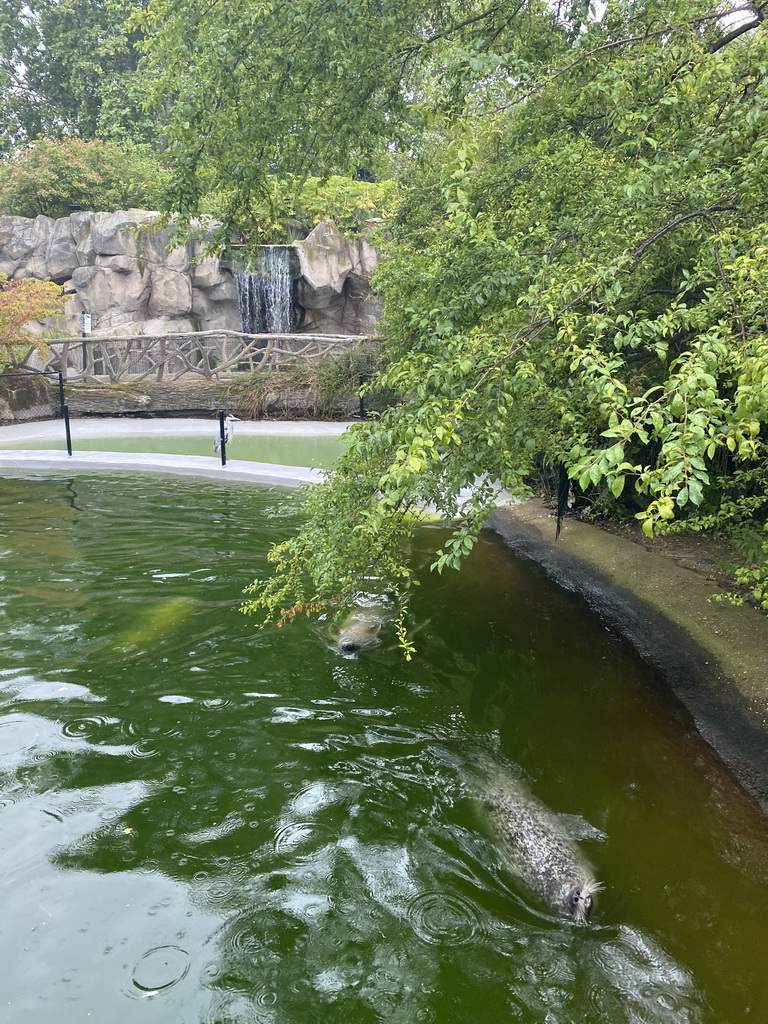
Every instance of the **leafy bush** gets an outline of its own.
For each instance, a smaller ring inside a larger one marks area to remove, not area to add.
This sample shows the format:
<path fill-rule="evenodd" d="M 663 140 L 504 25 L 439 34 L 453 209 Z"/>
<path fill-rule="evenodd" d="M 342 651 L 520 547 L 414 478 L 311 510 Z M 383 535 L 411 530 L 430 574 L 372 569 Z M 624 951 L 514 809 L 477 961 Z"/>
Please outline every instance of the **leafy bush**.
<path fill-rule="evenodd" d="M 7 364 L 19 364 L 30 348 L 45 351 L 46 346 L 42 339 L 32 334 L 26 325 L 31 321 L 42 321 L 62 310 L 62 292 L 60 287 L 52 282 L 31 278 L 9 281 L 5 275 L 0 274 L 0 370 Z"/>
<path fill-rule="evenodd" d="M 259 243 L 281 243 L 306 234 L 322 220 L 333 220 L 348 235 L 359 234 L 366 223 L 372 220 L 385 220 L 392 215 L 398 200 L 398 187 L 396 182 L 389 180 L 378 182 L 361 181 L 341 176 L 303 178 L 271 176 L 268 180 L 268 189 L 264 194 L 252 198 L 250 204 L 243 204 L 235 191 L 220 190 L 208 193 L 201 205 L 201 212 L 236 226 L 249 240 Z"/>
<path fill-rule="evenodd" d="M 316 411 L 318 415 L 331 415 L 341 401 L 357 397 L 366 378 L 375 372 L 381 361 L 381 349 L 378 342 L 372 340 L 350 348 L 338 355 L 314 366 L 295 365 L 274 371 L 258 371 L 237 377 L 230 386 L 229 392 L 243 410 L 256 419 L 264 414 L 264 399 L 267 394 L 295 391 L 314 394 L 316 399 Z M 387 394 L 376 391 L 365 393 L 365 407 L 368 412 L 376 411 L 388 402 Z"/>
<path fill-rule="evenodd" d="M 306 223 L 309 228 L 326 219 L 334 220 L 342 230 L 349 234 L 358 233 L 365 223 L 373 219 L 386 219 L 392 215 L 398 199 L 398 187 L 395 181 L 370 182 L 355 180 L 340 176 L 333 176 L 327 179 L 309 178 L 304 182 L 295 198 L 290 216 Z M 285 181 L 281 183 L 283 190 L 291 186 L 291 181 Z M 287 196 L 286 205 L 291 206 L 291 199 Z"/>
<path fill-rule="evenodd" d="M 379 342 L 372 340 L 350 348 L 332 359 L 318 365 L 315 371 L 316 386 L 322 403 L 329 404 L 341 397 L 350 397 L 362 393 L 366 413 L 377 412 L 393 401 L 393 394 L 371 386 L 369 379 L 382 368 L 382 350 Z"/>
<path fill-rule="evenodd" d="M 311 373 L 307 367 L 297 366 L 280 370 L 256 371 L 236 377 L 229 386 L 228 393 L 242 410 L 255 420 L 265 414 L 264 401 L 267 395 L 275 392 L 294 391 L 305 392 L 311 389 Z"/>
<path fill-rule="evenodd" d="M 70 215 L 72 203 L 85 209 L 108 212 L 135 207 L 152 209 L 157 207 L 158 191 L 169 173 L 147 149 L 138 146 L 126 150 L 109 143 L 71 138 L 58 141 L 39 140 L 0 164 L 0 213 L 33 218 L 41 214 L 56 218 Z"/>

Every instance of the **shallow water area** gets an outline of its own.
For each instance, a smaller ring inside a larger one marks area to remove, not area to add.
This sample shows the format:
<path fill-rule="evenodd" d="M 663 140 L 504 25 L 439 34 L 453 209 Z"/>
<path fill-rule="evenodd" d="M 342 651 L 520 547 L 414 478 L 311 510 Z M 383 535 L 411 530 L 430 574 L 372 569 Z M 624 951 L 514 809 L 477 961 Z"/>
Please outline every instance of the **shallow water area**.
<path fill-rule="evenodd" d="M 768 831 L 765 820 L 695 731 L 689 717 L 618 637 L 611 636 L 574 600 L 513 558 L 494 536 L 482 539 L 462 573 L 439 577 L 427 571 L 431 550 L 443 535 L 437 527 L 423 527 L 413 549 L 422 582 L 411 603 L 418 657 L 405 663 L 385 622 L 381 644 L 353 657 L 339 655 L 321 624 L 301 619 L 288 629 L 260 628 L 237 612 L 244 585 L 267 568 L 266 551 L 301 521 L 300 497 L 288 489 L 162 477 L 61 473 L 0 480 L 0 858 L 3 913 L 0 942 L 5 981 L 0 1002 L 8 1020 L 78 1024 L 86 1020 L 170 1022 L 478 1022 L 732 1024 L 768 1019 L 768 984 L 758 955 L 768 939 Z M 522 885 L 483 818 L 475 762 L 478 755 L 527 784 L 577 838 L 605 886 L 588 927 L 578 927 L 550 910 Z"/>
<path fill-rule="evenodd" d="M 218 419 L 168 418 L 143 419 L 139 418 L 76 418 L 71 420 L 72 452 L 109 452 L 209 456 L 214 464 L 221 458 L 214 452 L 213 443 L 219 432 Z M 349 423 L 305 422 L 235 421 L 232 442 L 226 446 L 229 459 L 326 469 L 330 468 L 347 445 L 340 437 Z M 0 450 L 67 450 L 63 420 L 0 427 Z"/>

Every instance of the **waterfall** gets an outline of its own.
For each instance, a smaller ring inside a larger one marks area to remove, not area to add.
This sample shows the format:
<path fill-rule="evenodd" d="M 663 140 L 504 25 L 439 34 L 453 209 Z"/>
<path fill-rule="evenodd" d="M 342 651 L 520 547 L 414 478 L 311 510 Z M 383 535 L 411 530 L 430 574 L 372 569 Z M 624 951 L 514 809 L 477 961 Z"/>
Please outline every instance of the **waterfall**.
<path fill-rule="evenodd" d="M 244 332 L 251 334 L 283 334 L 292 332 L 291 246 L 260 246 L 260 254 L 255 264 L 235 270 L 234 276 L 238 307 Z"/>

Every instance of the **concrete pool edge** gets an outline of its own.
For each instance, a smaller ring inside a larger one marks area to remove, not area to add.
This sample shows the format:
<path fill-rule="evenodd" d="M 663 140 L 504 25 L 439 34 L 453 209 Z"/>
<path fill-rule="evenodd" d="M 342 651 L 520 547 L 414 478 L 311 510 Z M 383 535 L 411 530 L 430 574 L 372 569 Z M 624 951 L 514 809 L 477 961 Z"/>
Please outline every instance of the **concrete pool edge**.
<path fill-rule="evenodd" d="M 497 509 L 488 525 L 518 555 L 538 565 L 556 584 L 580 596 L 601 619 L 619 632 L 662 677 L 690 714 L 693 725 L 768 814 L 768 683 L 763 665 L 768 661 L 768 618 L 751 608 L 710 601 L 718 586 L 701 576 L 626 539 L 609 534 L 588 524 L 568 519 L 556 544 L 554 516 L 541 502 L 534 500 Z M 595 723 L 594 742 L 599 743 L 599 723 Z"/>

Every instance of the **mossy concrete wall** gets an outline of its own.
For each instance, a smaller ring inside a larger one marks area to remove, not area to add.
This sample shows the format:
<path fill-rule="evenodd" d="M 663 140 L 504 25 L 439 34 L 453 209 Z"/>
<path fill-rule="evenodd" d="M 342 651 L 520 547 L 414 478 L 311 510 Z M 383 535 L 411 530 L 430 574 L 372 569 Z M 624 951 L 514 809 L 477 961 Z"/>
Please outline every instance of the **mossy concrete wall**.
<path fill-rule="evenodd" d="M 44 377 L 27 373 L 17 374 L 9 371 L 7 375 L 0 376 L 0 423 L 26 422 L 52 418 L 59 415 L 60 405 L 58 385 Z"/>

